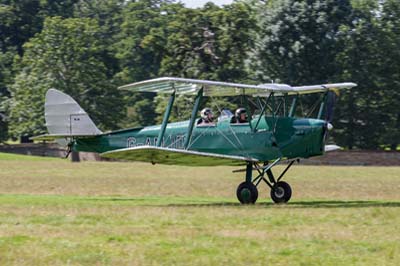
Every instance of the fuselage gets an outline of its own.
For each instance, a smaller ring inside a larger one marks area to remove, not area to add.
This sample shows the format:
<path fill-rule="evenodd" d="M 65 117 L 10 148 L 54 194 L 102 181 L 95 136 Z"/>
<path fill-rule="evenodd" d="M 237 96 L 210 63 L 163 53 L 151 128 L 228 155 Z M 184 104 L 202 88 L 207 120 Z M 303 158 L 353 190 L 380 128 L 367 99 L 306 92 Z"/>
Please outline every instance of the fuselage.
<path fill-rule="evenodd" d="M 258 116 L 251 120 L 251 127 L 249 123 L 239 124 L 232 124 L 229 118 L 221 119 L 213 125 L 199 126 L 194 127 L 187 149 L 203 152 L 240 156 L 257 159 L 261 161 L 269 161 L 278 158 L 305 158 L 324 154 L 324 135 L 326 128 L 325 121 L 316 119 L 287 117 L 262 117 L 256 127 Z M 128 129 L 110 132 L 94 137 L 77 139 L 72 149 L 77 151 L 104 152 L 119 149 L 146 145 L 155 146 L 161 129 L 161 125 L 156 125 L 140 128 Z M 184 144 L 187 137 L 189 121 L 168 123 L 160 146 L 178 149 L 185 149 Z"/>

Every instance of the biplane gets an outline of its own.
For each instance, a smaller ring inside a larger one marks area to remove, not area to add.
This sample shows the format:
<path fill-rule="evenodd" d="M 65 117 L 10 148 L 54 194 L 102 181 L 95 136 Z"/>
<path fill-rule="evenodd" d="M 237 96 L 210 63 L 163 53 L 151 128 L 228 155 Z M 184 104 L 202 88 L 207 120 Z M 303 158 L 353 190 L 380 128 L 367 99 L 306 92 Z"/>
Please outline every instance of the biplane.
<path fill-rule="evenodd" d="M 335 145 L 326 145 L 328 131 L 332 128 L 331 122 L 333 107 L 337 91 L 354 87 L 355 83 L 344 83 L 304 86 L 292 86 L 284 84 L 269 84 L 253 85 L 181 78 L 164 77 L 139 82 L 119 87 L 119 89 L 135 92 L 150 92 L 169 96 L 168 103 L 161 124 L 108 132 L 101 132 L 77 102 L 68 95 L 55 89 L 48 90 L 46 94 L 45 107 L 45 117 L 48 134 L 32 138 L 39 140 L 66 140 L 69 148 L 74 151 L 95 152 L 106 158 L 148 162 L 162 164 L 202 166 L 231 165 L 242 165 L 244 169 L 234 170 L 238 172 L 245 172 L 244 180 L 238 187 L 236 193 L 238 200 L 243 204 L 254 204 L 258 197 L 258 187 L 262 181 L 270 188 L 271 199 L 276 203 L 287 203 L 293 194 L 290 185 L 282 179 L 293 163 L 300 159 L 323 155 L 327 151 L 339 148 Z M 207 125 L 199 126 L 199 109 L 205 98 L 226 97 L 241 97 L 249 120 L 244 123 L 232 123 L 233 114 L 228 110 L 220 109 L 218 120 Z M 177 95 L 182 95 L 194 98 L 190 119 L 185 121 L 169 123 L 170 114 Z M 296 115 L 301 96 L 316 93 L 321 95 L 314 105 L 315 117 Z M 276 178 L 272 171 L 273 166 L 284 162 L 288 163 L 285 169 Z M 257 106 L 252 114 L 250 104 Z"/>

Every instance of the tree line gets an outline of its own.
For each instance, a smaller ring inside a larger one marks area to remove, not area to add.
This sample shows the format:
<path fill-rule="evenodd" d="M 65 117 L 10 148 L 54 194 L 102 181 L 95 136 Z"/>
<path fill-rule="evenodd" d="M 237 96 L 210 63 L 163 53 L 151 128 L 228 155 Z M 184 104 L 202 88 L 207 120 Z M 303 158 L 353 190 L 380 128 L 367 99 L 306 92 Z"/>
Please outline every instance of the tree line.
<path fill-rule="evenodd" d="M 357 83 L 358 87 L 350 91 L 342 92 L 335 108 L 333 140 L 338 144 L 347 148 L 380 149 L 397 149 L 400 141 L 400 27 L 400 2 L 395 0 L 239 0 L 221 7 L 208 2 L 203 8 L 188 8 L 179 2 L 167 0 L 69 0 L 65 1 L 35 0 L 0 0 L 0 141 L 45 133 L 44 112 L 44 95 L 48 89 L 55 88 L 70 94 L 90 115 L 102 130 L 148 125 L 159 122 L 165 107 L 165 98 L 148 93 L 134 94 L 123 92 L 116 89 L 120 85 L 162 76 L 171 76 L 250 83 L 254 84 L 276 82 L 294 85 L 303 85 L 350 81 Z M 172 120 L 188 118 L 193 99 L 179 96 L 172 114 Z M 235 108 L 238 99 L 213 99 L 215 107 Z"/>

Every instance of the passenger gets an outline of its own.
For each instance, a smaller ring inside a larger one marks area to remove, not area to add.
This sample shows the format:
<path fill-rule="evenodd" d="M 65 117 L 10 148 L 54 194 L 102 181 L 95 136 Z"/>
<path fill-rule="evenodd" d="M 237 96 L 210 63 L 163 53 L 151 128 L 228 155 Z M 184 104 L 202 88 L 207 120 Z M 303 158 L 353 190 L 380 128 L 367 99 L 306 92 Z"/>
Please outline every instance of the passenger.
<path fill-rule="evenodd" d="M 240 124 L 244 123 L 248 123 L 247 112 L 245 108 L 238 108 L 235 112 L 235 119 L 233 123 Z"/>
<path fill-rule="evenodd" d="M 209 108 L 204 108 L 201 112 L 201 118 L 198 122 L 198 126 L 214 126 L 215 124 L 213 120 L 214 120 L 214 116 L 212 110 Z"/>

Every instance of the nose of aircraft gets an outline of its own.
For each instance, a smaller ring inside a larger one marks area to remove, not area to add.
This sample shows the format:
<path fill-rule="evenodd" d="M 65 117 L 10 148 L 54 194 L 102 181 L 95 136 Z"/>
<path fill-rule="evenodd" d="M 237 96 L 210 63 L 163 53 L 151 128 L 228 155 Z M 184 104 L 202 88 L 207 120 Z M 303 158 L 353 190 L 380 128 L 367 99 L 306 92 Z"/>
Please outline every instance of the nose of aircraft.
<path fill-rule="evenodd" d="M 293 121 L 293 125 L 294 133 L 289 140 L 294 141 L 291 146 L 293 150 L 292 153 L 300 157 L 308 158 L 309 157 L 323 154 L 325 143 L 325 135 L 328 130 L 329 125 L 326 121 L 318 119 L 308 118 L 297 118 Z"/>

